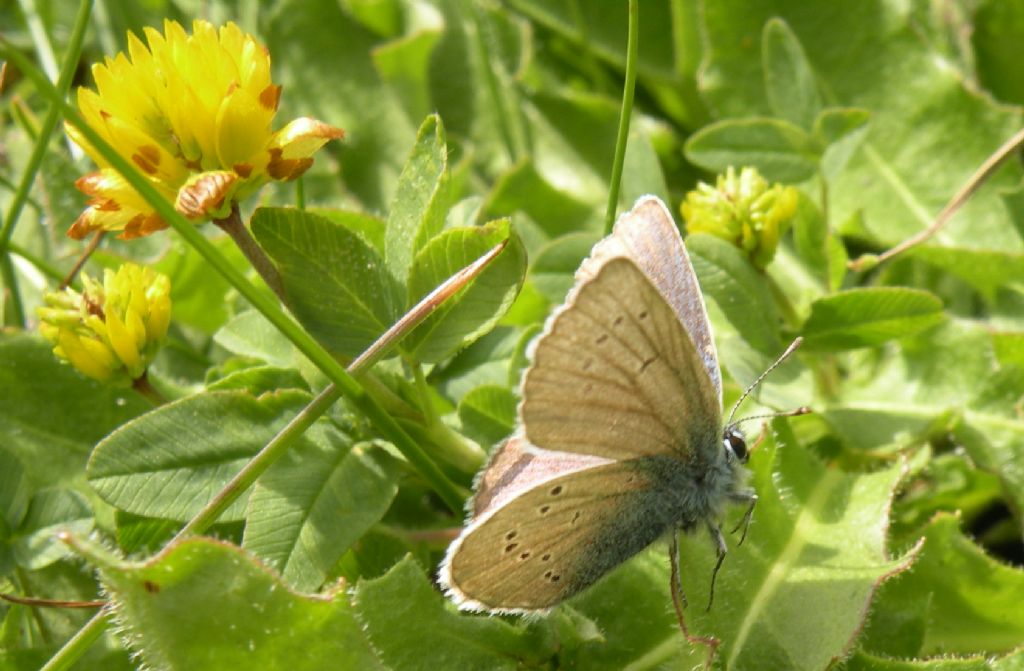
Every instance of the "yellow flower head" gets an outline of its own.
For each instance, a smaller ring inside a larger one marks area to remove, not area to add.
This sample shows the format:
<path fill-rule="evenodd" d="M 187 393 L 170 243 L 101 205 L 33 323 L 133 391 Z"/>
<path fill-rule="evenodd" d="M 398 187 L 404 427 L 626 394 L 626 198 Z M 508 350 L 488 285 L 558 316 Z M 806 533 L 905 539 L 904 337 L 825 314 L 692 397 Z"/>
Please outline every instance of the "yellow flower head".
<path fill-rule="evenodd" d="M 765 268 L 774 256 L 779 241 L 797 210 L 797 189 L 776 184 L 771 186 L 753 167 L 743 167 L 738 178 L 730 166 L 725 175 L 719 175 L 715 188 L 702 182 L 688 195 L 680 207 L 689 233 L 703 232 L 725 239 L 746 252 L 752 263 L 759 268 Z"/>
<path fill-rule="evenodd" d="M 116 271 L 106 269 L 102 285 L 86 275 L 82 276 L 84 291 L 79 293 L 70 288 L 45 294 L 45 306 L 37 309 L 40 320 L 40 331 L 54 346 L 54 354 L 68 361 L 83 374 L 100 381 L 126 385 L 142 376 L 156 354 L 167 331 L 170 318 L 170 284 L 167 277 L 149 269 L 128 262 Z"/>
<path fill-rule="evenodd" d="M 282 88 L 270 80 L 270 56 L 265 48 L 231 22 L 217 30 L 210 23 L 196 19 L 191 36 L 175 21 L 166 21 L 163 34 L 150 27 L 144 30 L 148 45 L 129 33 L 128 57 L 122 52 L 91 68 L 97 89 L 78 88 L 78 106 L 88 125 L 145 174 L 152 184 L 187 218 L 197 221 L 227 216 L 234 202 L 246 197 L 270 180 L 293 180 L 312 166 L 312 154 L 330 140 L 344 136 L 342 130 L 310 118 L 297 118 L 275 133 L 270 131 Z M 90 197 L 89 205 L 68 231 L 70 238 L 81 239 L 94 230 L 122 231 L 120 238 L 136 238 L 168 226 L 70 123 L 65 125 L 68 135 L 100 166 L 99 170 L 80 179 L 75 186 Z"/>

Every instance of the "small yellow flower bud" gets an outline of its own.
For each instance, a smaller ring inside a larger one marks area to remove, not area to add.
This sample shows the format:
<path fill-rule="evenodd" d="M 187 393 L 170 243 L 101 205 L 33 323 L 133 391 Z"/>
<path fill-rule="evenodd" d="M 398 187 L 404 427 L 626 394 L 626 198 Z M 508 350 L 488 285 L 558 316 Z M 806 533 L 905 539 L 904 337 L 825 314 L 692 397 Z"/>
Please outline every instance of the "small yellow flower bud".
<path fill-rule="evenodd" d="M 297 178 L 313 164 L 312 155 L 330 140 L 343 137 L 343 130 L 309 118 L 298 118 L 275 133 L 270 128 L 280 100 L 281 87 L 271 81 L 269 52 L 255 39 L 230 22 L 218 30 L 208 22 L 196 20 L 191 36 L 176 22 L 166 20 L 163 34 L 152 28 L 144 29 L 147 44 L 129 33 L 128 55 L 121 53 L 92 68 L 96 89 L 79 88 L 77 105 L 88 125 L 147 176 L 151 184 L 188 219 L 198 222 L 226 217 L 235 203 L 271 180 L 285 181 Z M 98 153 L 73 126 L 66 124 L 67 134 L 99 165 L 99 170 L 78 180 L 76 186 L 89 197 L 89 205 L 67 232 L 70 237 L 80 240 L 96 230 L 119 231 L 123 239 L 146 236 L 168 225 Z"/>
<path fill-rule="evenodd" d="M 128 262 L 116 271 L 105 270 L 102 284 L 85 275 L 81 276 L 85 288 L 79 293 L 70 288 L 45 294 L 45 306 L 36 309 L 40 320 L 40 333 L 54 345 L 54 353 L 87 376 L 100 381 L 127 386 L 142 376 L 156 354 L 168 328 L 170 316 L 170 284 L 167 276 Z"/>
<path fill-rule="evenodd" d="M 755 266 L 762 269 L 768 265 L 774 256 L 779 240 L 796 212 L 798 195 L 795 187 L 783 187 L 780 183 L 770 186 L 755 168 L 744 167 L 737 178 L 733 168 L 729 167 L 725 175 L 719 175 L 716 187 L 700 182 L 696 190 L 689 192 L 681 207 L 688 233 L 703 232 L 725 239 L 744 251 Z"/>

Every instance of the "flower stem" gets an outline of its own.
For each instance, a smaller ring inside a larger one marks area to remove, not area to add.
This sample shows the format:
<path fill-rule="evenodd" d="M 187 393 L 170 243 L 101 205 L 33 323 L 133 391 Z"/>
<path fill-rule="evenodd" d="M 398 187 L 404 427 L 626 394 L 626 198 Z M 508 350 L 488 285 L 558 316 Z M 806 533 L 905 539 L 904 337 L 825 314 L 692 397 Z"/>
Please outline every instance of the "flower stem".
<path fill-rule="evenodd" d="M 105 235 L 106 231 L 102 230 L 97 230 L 87 246 L 80 256 L 73 267 L 62 280 L 59 286 L 61 290 L 72 285 L 81 269 L 99 245 Z"/>
<path fill-rule="evenodd" d="M 284 303 L 285 297 L 282 281 L 276 268 L 259 245 L 253 238 L 241 219 L 237 205 L 234 205 L 228 217 L 213 222 L 230 236 L 268 286 L 278 297 Z"/>
<path fill-rule="evenodd" d="M 63 647 L 41 667 L 41 671 L 64 671 L 71 668 L 85 653 L 105 632 L 110 611 L 104 608 L 90 619 L 74 636 L 65 643 Z"/>
<path fill-rule="evenodd" d="M 218 519 L 220 515 L 266 471 L 310 426 L 340 398 L 341 394 L 337 387 L 332 384 L 327 387 L 309 404 L 301 411 L 255 456 L 203 508 L 200 512 L 183 527 L 179 531 L 170 542 L 173 543 L 187 537 L 203 533 Z"/>
<path fill-rule="evenodd" d="M 167 400 L 150 382 L 148 378 L 148 372 L 144 372 L 143 375 L 133 381 L 132 385 L 133 389 L 148 400 L 156 407 L 166 404 Z"/>
<path fill-rule="evenodd" d="M 927 228 L 873 258 L 869 255 L 848 262 L 848 268 L 856 272 L 868 270 L 928 240 L 936 234 L 995 171 L 1024 144 L 1024 128 L 1015 134 L 991 155 L 985 161 L 950 200 Z"/>
<path fill-rule="evenodd" d="M 53 93 L 60 98 L 52 100 L 42 124 L 31 154 L 26 164 L 16 191 L 7 210 L 0 233 L 0 270 L 3 276 L 5 290 L 11 293 L 7 303 L 10 307 L 10 321 L 19 325 L 24 324 L 24 316 L 15 273 L 8 252 L 8 245 L 15 226 L 26 202 L 38 171 L 49 145 L 49 140 L 61 117 L 63 100 L 70 88 L 79 59 L 92 5 L 91 0 L 83 0 L 80 4 L 60 72 Z"/>
<path fill-rule="evenodd" d="M 605 235 L 611 234 L 614 223 L 618 202 L 634 97 L 637 72 L 638 48 L 638 0 L 629 0 L 628 36 L 624 88 L 611 177 L 609 187 L 608 205 L 606 210 Z"/>

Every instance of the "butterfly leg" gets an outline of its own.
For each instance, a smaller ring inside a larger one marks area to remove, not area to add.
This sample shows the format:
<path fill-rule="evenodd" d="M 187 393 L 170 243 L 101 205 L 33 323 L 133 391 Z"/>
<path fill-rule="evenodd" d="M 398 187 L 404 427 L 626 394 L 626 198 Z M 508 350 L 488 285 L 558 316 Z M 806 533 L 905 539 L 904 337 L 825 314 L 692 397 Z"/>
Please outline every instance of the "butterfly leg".
<path fill-rule="evenodd" d="M 752 517 L 755 506 L 758 500 L 758 496 L 754 493 L 749 491 L 735 493 L 730 495 L 730 499 L 739 502 L 747 502 L 749 505 L 741 521 L 732 529 L 730 533 L 734 533 L 742 527 L 743 529 L 738 545 L 742 545 L 746 537 Z"/>
<path fill-rule="evenodd" d="M 673 530 L 669 548 L 671 569 L 670 588 L 679 626 L 681 631 L 688 642 L 694 645 L 699 644 L 707 646 L 708 650 L 708 656 L 706 660 L 705 668 L 710 669 L 718 646 L 721 642 L 713 636 L 698 636 L 690 634 L 686 625 L 683 610 L 687 605 L 685 594 L 682 587 L 680 570 L 678 536 L 679 530 Z"/>
<path fill-rule="evenodd" d="M 708 605 L 705 612 L 710 611 L 713 602 L 715 582 L 718 572 L 721 567 L 728 550 L 725 539 L 719 527 L 712 522 L 708 522 L 708 528 L 713 540 L 716 544 L 717 556 L 717 560 L 713 570 Z"/>
<path fill-rule="evenodd" d="M 676 610 L 681 623 L 682 621 L 682 610 L 688 606 L 688 602 L 681 583 L 680 566 L 680 560 L 678 538 L 678 530 L 673 530 L 669 547 L 671 572 L 670 579 L 670 587 L 674 605 Z"/>

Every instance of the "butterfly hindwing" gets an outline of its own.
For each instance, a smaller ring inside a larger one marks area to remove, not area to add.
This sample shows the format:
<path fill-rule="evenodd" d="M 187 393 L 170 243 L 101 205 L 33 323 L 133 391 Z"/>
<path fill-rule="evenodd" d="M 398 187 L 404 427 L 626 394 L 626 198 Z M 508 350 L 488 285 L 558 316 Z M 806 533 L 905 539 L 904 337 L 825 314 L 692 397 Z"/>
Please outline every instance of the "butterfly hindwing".
<path fill-rule="evenodd" d="M 472 519 L 479 518 L 491 509 L 499 507 L 522 492 L 550 479 L 555 475 L 568 473 L 610 463 L 610 460 L 590 455 L 547 451 L 529 447 L 521 433 L 517 432 L 494 450 L 485 468 L 480 472 L 474 484 L 474 495 L 470 509 Z"/>
<path fill-rule="evenodd" d="M 628 258 L 615 257 L 602 264 L 593 277 L 581 283 L 570 302 L 553 317 L 535 347 L 532 364 L 524 376 L 520 414 L 527 442 L 544 449 L 586 454 L 618 460 L 655 455 L 674 456 L 688 461 L 695 454 L 710 458 L 710 451 L 718 449 L 721 411 L 716 389 L 694 344 L 673 309 L 640 269 Z"/>
<path fill-rule="evenodd" d="M 664 493 L 659 488 L 659 478 L 642 459 L 605 464 L 554 478 L 523 493 L 474 521 L 451 547 L 441 571 L 441 581 L 462 608 L 514 612 L 549 608 L 583 590 L 612 568 L 653 542 L 666 531 L 670 523 L 661 515 Z"/>

